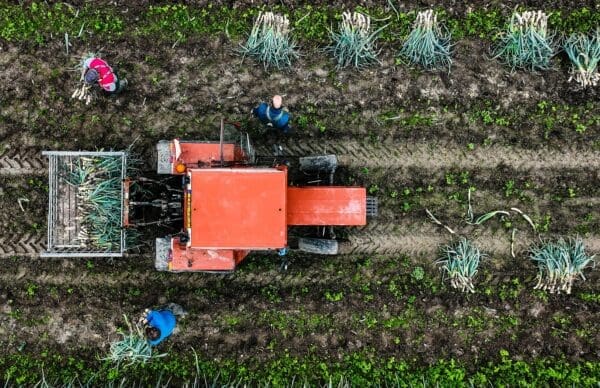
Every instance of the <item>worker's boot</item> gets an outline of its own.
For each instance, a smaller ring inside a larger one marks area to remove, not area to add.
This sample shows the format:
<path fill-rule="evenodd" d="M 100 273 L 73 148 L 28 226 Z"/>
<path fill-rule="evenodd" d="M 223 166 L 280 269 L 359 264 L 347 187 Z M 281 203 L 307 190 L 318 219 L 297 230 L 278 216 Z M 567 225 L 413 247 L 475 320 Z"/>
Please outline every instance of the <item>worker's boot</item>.
<path fill-rule="evenodd" d="M 121 79 L 123 80 L 119 80 L 119 84 L 117 89 L 110 95 L 115 96 L 121 93 L 127 87 L 128 83 L 127 79 Z"/>
<path fill-rule="evenodd" d="M 273 144 L 272 149 L 273 147 L 273 155 L 276 156 L 284 156 L 283 148 L 281 145 L 277 144 Z"/>
<path fill-rule="evenodd" d="M 174 315 L 179 317 L 182 318 L 186 316 L 187 312 L 183 309 L 181 305 L 171 302 L 165 306 L 165 309 L 170 310 Z"/>

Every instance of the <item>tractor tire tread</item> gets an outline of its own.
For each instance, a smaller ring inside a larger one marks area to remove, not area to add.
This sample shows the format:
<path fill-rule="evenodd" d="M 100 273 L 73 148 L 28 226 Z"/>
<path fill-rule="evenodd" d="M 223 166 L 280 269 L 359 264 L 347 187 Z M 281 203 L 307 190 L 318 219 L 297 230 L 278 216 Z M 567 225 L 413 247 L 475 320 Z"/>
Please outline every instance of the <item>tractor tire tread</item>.
<path fill-rule="evenodd" d="M 10 148 L 0 151 L 0 175 L 42 175 L 47 174 L 47 169 L 48 163 L 46 159 L 39 150 L 31 148 L 27 148 L 15 150 Z"/>
<path fill-rule="evenodd" d="M 0 257 L 5 258 L 15 256 L 38 257 L 40 253 L 46 249 L 46 241 L 45 236 L 38 234 L 33 234 L 27 233 L 21 236 L 15 235 L 7 235 L 0 237 Z"/>

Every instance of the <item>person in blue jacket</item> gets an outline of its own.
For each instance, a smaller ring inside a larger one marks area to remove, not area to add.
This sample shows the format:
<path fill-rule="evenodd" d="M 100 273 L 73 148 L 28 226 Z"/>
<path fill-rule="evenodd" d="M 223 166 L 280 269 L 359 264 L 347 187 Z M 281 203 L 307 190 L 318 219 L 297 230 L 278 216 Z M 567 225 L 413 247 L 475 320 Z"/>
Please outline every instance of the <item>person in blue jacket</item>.
<path fill-rule="evenodd" d="M 176 318 L 174 312 L 168 309 L 158 310 L 147 310 L 144 313 L 143 323 L 147 326 L 145 331 L 149 342 L 152 346 L 156 346 L 171 335 L 176 325 Z"/>
<path fill-rule="evenodd" d="M 291 131 L 290 123 L 291 115 L 282 108 L 282 96 L 276 94 L 272 99 L 271 105 L 263 102 L 257 107 L 252 110 L 252 114 L 260 120 L 264 124 L 276 128 L 284 134 L 289 134 Z"/>

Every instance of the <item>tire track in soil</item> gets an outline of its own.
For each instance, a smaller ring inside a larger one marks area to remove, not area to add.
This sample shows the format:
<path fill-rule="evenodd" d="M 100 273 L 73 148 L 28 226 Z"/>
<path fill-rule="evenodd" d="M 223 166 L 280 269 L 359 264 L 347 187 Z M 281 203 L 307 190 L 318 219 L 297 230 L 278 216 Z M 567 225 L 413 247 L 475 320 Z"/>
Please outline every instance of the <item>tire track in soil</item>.
<path fill-rule="evenodd" d="M 365 227 L 353 227 L 347 229 L 347 241 L 342 243 L 341 253 L 350 255 L 359 254 L 369 254 L 392 255 L 402 254 L 417 255 L 430 255 L 436 253 L 440 245 L 449 242 L 450 235 L 440 228 L 432 224 L 408 219 L 403 221 L 393 220 L 396 211 L 381 207 L 380 214 L 385 213 L 381 210 L 388 210 L 386 219 L 370 219 Z M 47 241 L 44 231 L 40 229 L 39 234 L 5 234 L 0 237 L 0 258 L 19 257 L 37 258 L 41 252 L 45 250 Z M 510 251 L 505 244 L 508 239 L 508 232 L 500 231 L 494 235 L 484 231 L 484 235 L 473 239 L 484 250 L 491 253 L 501 255 L 509 255 Z M 584 239 L 587 249 L 594 252 L 600 252 L 600 237 Z M 596 198 L 577 198 L 567 201 L 573 205 L 597 203 Z M 528 243 L 515 242 L 515 250 L 524 249 L 536 240 L 529 236 Z M 450 224 L 459 233 L 461 228 Z M 525 232 L 519 231 L 521 236 Z M 532 234 L 527 230 L 528 235 Z"/>
<path fill-rule="evenodd" d="M 403 225 L 396 223 L 386 222 L 382 223 L 375 221 L 364 227 L 350 229 L 346 237 L 348 241 L 341 244 L 341 253 L 349 255 L 364 254 L 397 255 L 404 254 L 416 256 L 437 255 L 440 247 L 452 240 L 453 236 L 442 228 L 431 223 L 427 224 L 417 224 Z M 502 230 L 494 232 L 487 229 L 480 232 L 467 233 L 468 238 L 484 252 L 493 256 L 510 257 L 511 253 L 510 232 Z M 515 254 L 523 253 L 532 245 L 540 241 L 529 231 L 520 231 L 516 234 L 513 247 Z M 600 253 L 600 234 L 582 238 L 588 254 Z M 464 228 L 454 228 L 455 232 L 460 233 Z"/>
<path fill-rule="evenodd" d="M 392 168 L 411 167 L 428 170 L 437 169 L 445 169 L 452 165 L 456 165 L 462 168 L 496 168 L 500 165 L 509 165 L 519 169 L 527 169 L 596 168 L 600 169 L 600 158 L 594 157 L 597 153 L 580 151 L 566 153 L 551 151 L 536 154 L 524 149 L 517 150 L 506 147 L 496 147 L 485 150 L 466 151 L 458 146 L 435 148 L 427 144 L 405 145 L 393 148 L 386 145 L 376 146 L 350 141 L 335 143 L 331 141 L 289 143 L 284 146 L 286 154 L 294 156 L 334 153 L 341 156 L 346 163 L 366 167 Z M 349 232 L 350 243 L 344 247 L 344 253 L 353 254 L 432 254 L 442 242 L 447 240 L 434 233 L 397 235 L 381 232 L 382 228 L 381 223 L 372 222 L 368 227 Z M 0 175 L 13 175 L 38 173 L 47 174 L 47 161 L 38 150 L 7 150 L 0 157 Z M 45 237 L 26 234 L 22 236 L 9 235 L 0 237 L 0 258 L 13 256 L 36 257 L 45 247 Z M 489 251 L 504 254 L 510 253 L 498 243 L 493 244 L 494 238 L 490 236 L 488 241 L 481 241 L 483 247 L 487 247 Z M 383 229 L 392 230 L 398 226 L 394 223 L 388 222 Z M 599 251 L 597 242 L 593 238 L 589 249 Z M 258 153 L 269 154 L 268 147 L 260 147 Z M 583 199 L 578 200 L 596 203 L 597 198 Z M 364 232 L 370 230 L 369 235 Z"/>
<path fill-rule="evenodd" d="M 532 202 L 522 203 L 513 198 L 507 198 L 500 194 L 484 190 L 477 190 L 477 198 L 472 199 L 472 205 L 475 219 L 487 213 L 497 210 L 510 212 L 508 218 L 519 231 L 519 234 L 527 233 L 531 234 L 531 228 L 521 216 L 510 208 L 516 208 L 521 210 L 539 225 L 544 223 L 544 217 L 549 215 L 552 221 L 548 231 L 543 234 L 550 237 L 560 235 L 567 236 L 584 234 L 588 231 L 599 230 L 600 220 L 593 215 L 600 204 L 600 197 L 582 197 L 565 199 L 561 202 L 551 199 L 540 199 L 533 197 Z M 379 197 L 378 216 L 367 220 L 367 226 L 381 224 L 381 219 L 387 219 L 392 224 L 390 230 L 394 230 L 394 226 L 399 222 L 415 225 L 425 222 L 429 219 L 424 209 L 429 209 L 440 221 L 457 231 L 470 228 L 466 222 L 466 207 L 465 203 L 451 202 L 444 206 L 437 196 L 418 198 L 411 211 L 405 212 L 402 208 L 402 201 L 394 202 L 385 197 Z M 475 229 L 479 230 L 488 230 L 500 227 L 501 219 L 497 216 Z M 347 229 L 352 233 L 358 229 Z M 592 215 L 592 219 L 586 218 Z M 406 230 L 412 230 L 408 226 Z"/>
<path fill-rule="evenodd" d="M 15 256 L 20 257 L 30 257 L 34 258 L 39 256 L 40 253 L 46 249 L 46 236 L 41 231 L 37 234 L 33 234 L 27 233 L 23 235 L 17 234 L 4 234 L 0 235 L 0 258 L 7 258 Z"/>
<path fill-rule="evenodd" d="M 455 144 L 445 144 L 433 145 L 429 143 L 396 145 L 392 146 L 385 144 L 375 145 L 348 140 L 318 140 L 288 141 L 282 144 L 286 156 L 306 156 L 332 153 L 338 155 L 342 164 L 359 167 L 400 168 L 418 168 L 426 170 L 440 170 L 455 166 L 465 169 L 494 169 L 500 166 L 509 166 L 517 170 L 561 169 L 568 168 L 575 169 L 582 168 L 589 169 L 600 168 L 600 153 L 589 151 L 563 150 L 559 151 L 553 150 L 538 151 L 502 146 L 497 146 L 469 151 L 463 146 Z M 272 155 L 272 149 L 266 147 L 257 147 L 257 154 L 262 155 Z"/>
<path fill-rule="evenodd" d="M 308 142 L 289 142 L 283 145 L 285 155 L 294 156 L 307 156 L 328 153 L 333 153 L 340 156 L 341 162 L 352 166 L 388 168 L 419 168 L 427 170 L 445 169 L 452 165 L 467 169 L 485 168 L 489 169 L 504 165 L 520 170 L 541 169 L 585 168 L 589 169 L 600 168 L 600 153 L 585 151 L 569 151 L 565 152 L 551 151 L 537 152 L 530 150 L 505 147 L 493 147 L 468 151 L 457 145 L 434 146 L 424 143 L 392 147 L 386 144 L 377 145 L 363 144 L 353 141 L 344 141 L 321 140 Z M 46 175 L 48 162 L 39 150 L 9 150 L 0 155 L 0 175 Z M 273 152 L 268 146 L 257 147 L 258 154 L 269 155 Z"/>
<path fill-rule="evenodd" d="M 35 175 L 47 175 L 48 171 L 48 162 L 46 157 L 42 155 L 39 150 L 29 149 L 9 149 L 0 154 L 0 176 Z"/>

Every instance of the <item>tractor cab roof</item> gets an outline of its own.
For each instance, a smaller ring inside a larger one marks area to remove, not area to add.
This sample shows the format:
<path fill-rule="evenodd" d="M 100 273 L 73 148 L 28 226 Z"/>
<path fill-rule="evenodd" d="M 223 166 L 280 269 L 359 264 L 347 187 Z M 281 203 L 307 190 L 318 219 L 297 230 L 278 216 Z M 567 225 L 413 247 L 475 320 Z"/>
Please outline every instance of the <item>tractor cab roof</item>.
<path fill-rule="evenodd" d="M 273 249 L 285 247 L 287 243 L 286 204 L 287 170 L 272 168 L 208 168 L 204 169 L 191 169 L 187 171 L 190 181 L 186 194 L 185 209 L 188 221 L 189 243 L 190 248 L 213 249 Z"/>

